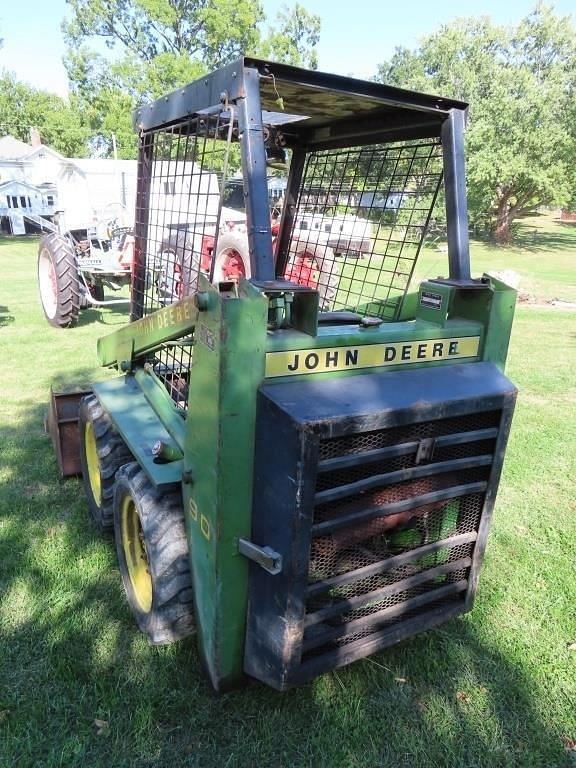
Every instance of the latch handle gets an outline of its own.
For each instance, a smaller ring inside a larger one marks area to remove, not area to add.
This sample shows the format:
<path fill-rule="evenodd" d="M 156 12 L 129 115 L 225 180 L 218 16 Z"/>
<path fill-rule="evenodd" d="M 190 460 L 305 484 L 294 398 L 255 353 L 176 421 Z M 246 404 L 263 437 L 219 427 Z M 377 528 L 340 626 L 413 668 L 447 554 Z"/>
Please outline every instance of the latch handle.
<path fill-rule="evenodd" d="M 432 460 L 433 455 L 436 443 L 436 438 L 422 438 L 419 442 L 415 459 L 415 465 L 419 465 L 420 463 L 425 461 L 428 462 Z"/>
<path fill-rule="evenodd" d="M 238 541 L 238 550 L 240 554 L 255 562 L 272 575 L 278 575 L 282 570 L 282 556 L 271 548 L 267 546 L 261 547 L 246 539 L 240 538 Z"/>

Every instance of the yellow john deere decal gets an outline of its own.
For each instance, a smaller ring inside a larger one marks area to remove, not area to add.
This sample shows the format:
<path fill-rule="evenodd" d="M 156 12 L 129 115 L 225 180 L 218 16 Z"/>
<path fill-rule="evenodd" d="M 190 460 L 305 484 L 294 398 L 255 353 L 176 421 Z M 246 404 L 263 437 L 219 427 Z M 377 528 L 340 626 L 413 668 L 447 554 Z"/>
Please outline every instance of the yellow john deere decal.
<path fill-rule="evenodd" d="M 397 342 L 358 346 L 350 346 L 271 352 L 266 354 L 266 378 L 276 377 L 396 365 L 451 359 L 476 357 L 479 349 L 479 336 Z"/>

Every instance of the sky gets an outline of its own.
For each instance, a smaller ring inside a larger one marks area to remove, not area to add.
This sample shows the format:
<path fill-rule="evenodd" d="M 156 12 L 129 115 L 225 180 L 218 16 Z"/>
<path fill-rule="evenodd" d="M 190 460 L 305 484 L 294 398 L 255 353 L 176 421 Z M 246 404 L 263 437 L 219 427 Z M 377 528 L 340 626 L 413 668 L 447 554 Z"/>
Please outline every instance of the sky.
<path fill-rule="evenodd" d="M 480 3 L 460 0 L 355 0 L 340 3 L 335 0 L 298 0 L 310 12 L 321 17 L 321 38 L 318 48 L 319 70 L 366 79 L 376 74 L 377 66 L 391 56 L 396 46 L 415 48 L 422 37 L 457 18 L 464 16 L 490 16 L 496 24 L 515 24 L 535 7 L 536 0 L 484 0 Z M 36 87 L 67 95 L 67 80 L 62 61 L 64 50 L 60 24 L 67 12 L 66 0 L 29 0 L 24 4 L 7 0 L 0 0 L 0 38 L 5 39 L 0 51 L 0 69 L 15 72 L 18 78 Z M 558 14 L 576 16 L 576 0 L 556 0 L 550 3 Z M 262 0 L 269 23 L 284 4 L 292 5 L 293 1 Z"/>

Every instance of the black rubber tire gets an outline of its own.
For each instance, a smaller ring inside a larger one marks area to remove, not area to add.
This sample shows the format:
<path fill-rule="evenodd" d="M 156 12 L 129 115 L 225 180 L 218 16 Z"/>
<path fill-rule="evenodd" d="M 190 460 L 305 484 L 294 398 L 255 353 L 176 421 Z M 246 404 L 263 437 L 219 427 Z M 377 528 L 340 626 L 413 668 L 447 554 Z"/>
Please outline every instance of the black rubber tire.
<path fill-rule="evenodd" d="M 193 248 L 193 238 L 189 237 L 186 232 L 180 232 L 172 235 L 161 244 L 160 254 L 170 254 L 171 256 L 167 262 L 164 274 L 165 285 L 157 285 L 160 300 L 164 303 L 173 303 L 196 292 L 200 267 L 200 256 Z M 179 270 L 177 273 L 175 267 Z"/>
<path fill-rule="evenodd" d="M 218 238 L 216 252 L 213 281 L 215 283 L 224 282 L 229 279 L 223 272 L 224 263 L 227 253 L 233 251 L 237 253 L 243 263 L 245 278 L 248 279 L 251 277 L 251 268 L 247 233 L 241 230 L 235 229 L 221 233 Z"/>
<path fill-rule="evenodd" d="M 104 286 L 101 284 L 94 284 L 90 286 L 90 293 L 92 298 L 97 301 L 104 301 L 105 297 L 104 290 Z"/>
<path fill-rule="evenodd" d="M 117 474 L 114 498 L 114 516 L 116 545 L 120 570 L 124 587 L 131 610 L 141 631 L 146 634 L 151 644 L 168 644 L 191 634 L 195 631 L 192 584 L 189 561 L 189 554 L 181 496 L 178 492 L 162 494 L 154 488 L 137 462 L 133 462 L 121 468 Z M 151 596 L 144 606 L 131 576 L 129 563 L 135 561 L 143 549 Z"/>
<path fill-rule="evenodd" d="M 97 301 L 104 301 L 104 286 L 100 284 L 89 285 L 90 296 Z M 80 309 L 82 310 L 94 307 L 95 309 L 98 305 L 93 305 L 87 298 L 86 289 L 82 284 L 80 287 Z"/>
<path fill-rule="evenodd" d="M 51 233 L 43 236 L 39 244 L 38 257 L 38 279 L 41 303 L 47 320 L 52 326 L 62 328 L 70 328 L 76 324 L 80 308 L 80 286 L 75 254 L 73 247 L 69 240 L 57 233 Z M 52 267 L 55 284 L 52 289 L 48 282 L 50 278 L 47 272 Z"/>
<path fill-rule="evenodd" d="M 340 280 L 340 264 L 336 259 L 333 249 L 324 244 L 299 240 L 292 240 L 289 251 L 292 257 L 306 254 L 315 264 L 319 274 L 318 282 L 316 289 L 319 294 L 319 303 L 321 311 L 328 311 L 333 309 Z M 251 276 L 251 269 L 247 234 L 240 230 L 231 230 L 220 235 L 218 239 L 213 279 L 214 283 L 225 281 L 226 277 L 223 273 L 223 264 L 227 251 L 235 251 L 243 261 L 245 276 L 248 280 Z"/>
<path fill-rule="evenodd" d="M 115 429 L 108 415 L 94 395 L 88 395 L 81 400 L 79 411 L 79 422 L 80 458 L 83 478 L 90 514 L 97 528 L 102 532 L 111 532 L 114 525 L 114 515 L 113 508 L 115 476 L 120 467 L 133 460 L 133 456 L 124 442 Z M 89 458 L 91 440 L 94 454 Z"/>
<path fill-rule="evenodd" d="M 91 307 L 90 303 L 86 297 L 86 289 L 81 284 L 80 289 L 79 308 L 81 311 Z"/>

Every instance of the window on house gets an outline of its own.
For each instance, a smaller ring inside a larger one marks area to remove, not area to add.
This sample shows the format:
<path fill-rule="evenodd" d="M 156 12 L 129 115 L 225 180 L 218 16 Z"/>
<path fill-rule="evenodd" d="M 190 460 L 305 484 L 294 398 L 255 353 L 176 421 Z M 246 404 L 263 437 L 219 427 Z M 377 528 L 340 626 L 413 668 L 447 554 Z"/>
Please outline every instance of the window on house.
<path fill-rule="evenodd" d="M 7 195 L 6 197 L 8 208 L 11 208 L 11 200 L 10 196 Z"/>
<path fill-rule="evenodd" d="M 18 200 L 17 196 L 12 196 L 12 207 L 14 208 L 18 208 Z"/>
<path fill-rule="evenodd" d="M 175 195 L 176 193 L 175 185 L 175 181 L 165 181 L 164 184 L 164 194 L 167 195 Z"/>
<path fill-rule="evenodd" d="M 31 200 L 29 196 L 27 197 L 28 207 L 31 208 L 32 208 Z"/>
<path fill-rule="evenodd" d="M 24 196 L 20 196 L 20 203 L 21 207 L 26 208 L 27 206 L 26 197 Z"/>
<path fill-rule="evenodd" d="M 52 195 L 47 195 L 47 205 L 49 206 L 53 206 L 54 204 L 54 196 Z"/>

